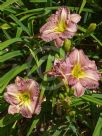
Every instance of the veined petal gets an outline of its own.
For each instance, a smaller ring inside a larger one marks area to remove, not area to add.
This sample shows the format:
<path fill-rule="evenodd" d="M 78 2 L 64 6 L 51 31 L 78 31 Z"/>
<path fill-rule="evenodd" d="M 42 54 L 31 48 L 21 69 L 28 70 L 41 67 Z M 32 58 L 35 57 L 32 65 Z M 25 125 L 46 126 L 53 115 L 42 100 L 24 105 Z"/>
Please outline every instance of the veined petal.
<path fill-rule="evenodd" d="M 75 89 L 74 94 L 75 96 L 79 97 L 83 95 L 85 91 L 85 88 L 80 84 L 82 83 L 78 82 L 73 86 L 74 91 Z"/>
<path fill-rule="evenodd" d="M 8 113 L 14 115 L 15 113 L 19 113 L 19 106 L 14 105 L 10 105 L 8 109 Z"/>
<path fill-rule="evenodd" d="M 57 27 L 57 22 L 53 20 L 54 16 L 53 14 L 53 17 L 51 17 L 49 22 L 48 22 L 40 28 L 40 33 L 41 33 L 40 37 L 45 41 L 48 42 L 53 40 L 57 38 L 55 37 L 58 37 L 56 32 L 55 31 L 56 25 Z M 51 19 L 52 19 L 52 20 L 51 21 Z"/>
<path fill-rule="evenodd" d="M 81 79 L 80 80 L 81 84 L 86 88 L 91 89 L 97 88 L 99 85 L 98 81 L 100 78 L 100 76 L 96 71 L 88 70 L 86 71 L 85 72 L 85 77 Z"/>
<path fill-rule="evenodd" d="M 67 38 L 71 39 L 75 34 L 75 32 L 71 32 L 67 30 L 59 34 L 59 38 L 60 37 L 64 39 L 68 39 Z"/>
<path fill-rule="evenodd" d="M 78 23 L 80 21 L 81 17 L 79 14 L 71 14 L 70 17 L 71 21 L 75 23 Z"/>
<path fill-rule="evenodd" d="M 18 104 L 20 102 L 19 97 L 19 93 L 17 89 L 17 86 L 15 84 L 11 84 L 7 86 L 7 90 L 4 94 L 4 98 L 8 103 L 13 104 Z"/>
<path fill-rule="evenodd" d="M 25 117 L 27 118 L 31 118 L 34 111 L 34 107 L 32 102 L 27 102 L 29 103 L 24 103 L 20 108 L 20 114 Z"/>
<path fill-rule="evenodd" d="M 90 61 L 87 66 L 89 68 L 93 70 L 97 70 L 97 65 L 96 67 L 95 61 Z"/>
<path fill-rule="evenodd" d="M 48 22 L 45 24 L 40 28 L 40 32 L 41 34 L 45 32 L 45 34 L 47 30 L 51 30 L 52 31 L 56 26 L 58 22 L 58 15 L 53 14 L 48 18 Z"/>
<path fill-rule="evenodd" d="M 76 24 L 72 22 L 68 22 L 68 27 L 65 29 L 68 31 L 73 32 L 73 33 L 77 31 L 77 25 Z"/>
<path fill-rule="evenodd" d="M 31 79 L 27 79 L 29 80 L 26 80 L 26 84 L 27 88 L 26 88 L 30 94 L 30 95 L 32 98 L 37 96 L 38 98 L 39 94 L 39 86 L 37 82 Z"/>
<path fill-rule="evenodd" d="M 56 33 L 52 32 L 53 33 L 44 34 L 44 32 L 41 36 L 41 37 L 44 41 L 49 42 L 57 38 L 58 37 Z"/>
<path fill-rule="evenodd" d="M 70 53 L 69 57 L 70 61 L 73 65 L 78 64 L 80 64 L 81 67 L 85 67 L 84 66 L 88 67 L 90 64 L 90 68 L 92 64 L 89 62 L 91 62 L 87 56 L 86 56 L 82 50 L 75 49 Z"/>
<path fill-rule="evenodd" d="M 84 54 L 83 50 L 79 50 L 79 62 L 81 66 L 86 66 L 87 68 L 90 63 L 91 62 L 88 57 Z"/>
<path fill-rule="evenodd" d="M 73 65 L 78 64 L 80 60 L 79 51 L 76 49 L 74 49 L 69 55 L 69 59 L 71 64 Z"/>
<path fill-rule="evenodd" d="M 66 8 L 62 8 L 60 16 L 60 21 L 63 23 L 65 23 L 67 19 L 68 15 L 68 9 Z"/>
<path fill-rule="evenodd" d="M 66 68 L 66 74 L 70 75 L 71 73 L 72 67 L 73 67 L 70 62 L 69 58 L 68 56 L 65 60 Z"/>
<path fill-rule="evenodd" d="M 26 83 L 24 79 L 18 76 L 17 75 L 15 82 L 15 83 L 17 86 L 18 90 L 22 91 L 25 90 L 26 90 Z"/>

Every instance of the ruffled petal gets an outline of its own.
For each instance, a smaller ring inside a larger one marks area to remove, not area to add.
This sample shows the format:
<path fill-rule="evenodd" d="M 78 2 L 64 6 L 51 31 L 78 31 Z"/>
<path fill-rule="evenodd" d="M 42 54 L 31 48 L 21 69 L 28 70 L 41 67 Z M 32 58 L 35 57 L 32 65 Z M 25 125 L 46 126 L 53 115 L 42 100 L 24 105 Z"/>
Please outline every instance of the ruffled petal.
<path fill-rule="evenodd" d="M 68 39 L 67 38 L 71 39 L 75 34 L 74 32 L 71 32 L 67 30 L 65 31 L 64 32 L 59 34 L 59 38 L 60 37 L 64 39 Z"/>
<path fill-rule="evenodd" d="M 21 78 L 22 77 L 17 76 L 15 82 L 15 83 L 17 86 L 18 90 L 19 90 L 21 91 L 26 90 L 26 88 L 27 88 L 25 79 Z"/>
<path fill-rule="evenodd" d="M 77 30 L 77 25 L 75 23 L 71 22 L 68 21 L 68 26 L 66 30 L 70 32 L 71 32 L 75 33 Z"/>
<path fill-rule="evenodd" d="M 31 98 L 32 98 L 39 95 L 39 86 L 37 82 L 31 79 L 28 79 L 26 80 L 20 77 L 17 77 L 16 79 L 16 83 L 17 87 L 20 92 L 20 93 L 27 92 L 30 94 Z"/>
<path fill-rule="evenodd" d="M 28 102 L 30 103 L 24 103 L 20 108 L 20 113 L 23 117 L 27 118 L 31 118 L 33 114 L 34 110 L 34 106 L 32 102 Z"/>
<path fill-rule="evenodd" d="M 31 79 L 27 79 L 29 80 L 26 80 L 26 84 L 27 88 L 26 88 L 30 94 L 31 98 L 36 97 L 38 97 L 40 92 L 39 91 L 39 86 L 37 82 Z"/>
<path fill-rule="evenodd" d="M 4 93 L 4 98 L 8 103 L 13 104 L 18 104 L 20 102 L 19 97 L 19 93 L 17 89 L 17 86 L 15 84 L 11 84 L 7 86 L 7 92 Z"/>
<path fill-rule="evenodd" d="M 98 80 L 99 82 L 100 76 L 96 71 L 88 70 L 86 71 L 85 72 L 85 77 L 81 79 L 80 80 L 81 84 L 86 88 L 90 89 L 94 89 L 98 87 L 99 85 Z"/>
<path fill-rule="evenodd" d="M 57 38 L 57 33 L 55 31 L 56 25 L 57 27 L 58 20 L 58 16 L 54 14 L 48 19 L 48 22 L 40 28 L 40 34 L 41 32 L 40 39 L 41 37 L 44 41 L 48 42 L 53 40 Z"/>
<path fill-rule="evenodd" d="M 57 38 L 58 38 L 57 32 L 56 34 L 55 32 L 48 30 L 46 30 L 44 34 L 43 32 L 40 37 L 45 41 L 48 42 L 52 41 Z"/>
<path fill-rule="evenodd" d="M 91 62 L 88 57 L 84 54 L 83 50 L 79 50 L 79 62 L 81 66 L 86 66 L 87 68 L 89 64 L 91 67 L 90 63 L 91 65 L 90 61 Z"/>
<path fill-rule="evenodd" d="M 43 33 L 49 33 L 45 31 L 49 31 L 50 32 L 51 31 L 52 32 L 56 26 L 58 22 L 58 15 L 52 14 L 48 19 L 47 23 L 43 25 L 40 29 L 40 33 L 42 34 Z"/>
<path fill-rule="evenodd" d="M 71 14 L 70 17 L 71 21 L 75 23 L 78 23 L 80 21 L 81 17 L 79 14 Z"/>
<path fill-rule="evenodd" d="M 85 88 L 80 84 L 82 83 L 78 82 L 73 86 L 74 91 L 75 89 L 74 94 L 75 96 L 79 97 L 83 95 L 85 91 Z"/>
<path fill-rule="evenodd" d="M 91 62 L 87 56 L 86 56 L 82 50 L 75 49 L 70 53 L 69 57 L 70 61 L 73 65 L 78 64 L 80 64 L 81 67 L 85 67 L 83 66 L 87 67 L 90 66 L 88 67 L 93 67 L 90 65 L 93 65 L 89 62 Z"/>
<path fill-rule="evenodd" d="M 87 66 L 89 68 L 93 70 L 97 70 L 97 65 L 96 67 L 95 61 L 90 61 Z"/>
<path fill-rule="evenodd" d="M 14 105 L 10 105 L 8 109 L 8 113 L 14 115 L 15 113 L 19 113 L 19 106 Z"/>

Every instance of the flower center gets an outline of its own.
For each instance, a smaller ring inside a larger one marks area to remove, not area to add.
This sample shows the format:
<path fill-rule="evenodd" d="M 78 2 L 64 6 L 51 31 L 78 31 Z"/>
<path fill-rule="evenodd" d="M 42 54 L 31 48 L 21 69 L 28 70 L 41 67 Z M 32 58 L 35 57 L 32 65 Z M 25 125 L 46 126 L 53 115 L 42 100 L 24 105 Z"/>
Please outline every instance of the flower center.
<path fill-rule="evenodd" d="M 64 32 L 65 31 L 67 26 L 66 25 L 64 21 L 59 21 L 58 25 L 57 26 L 56 28 L 55 26 L 55 32 Z"/>
<path fill-rule="evenodd" d="M 20 94 L 19 99 L 23 102 L 28 102 L 30 99 L 30 94 L 28 92 L 24 92 Z"/>
<path fill-rule="evenodd" d="M 72 70 L 71 74 L 75 77 L 78 78 L 83 78 L 85 75 L 85 73 L 81 68 L 80 64 L 76 64 Z"/>

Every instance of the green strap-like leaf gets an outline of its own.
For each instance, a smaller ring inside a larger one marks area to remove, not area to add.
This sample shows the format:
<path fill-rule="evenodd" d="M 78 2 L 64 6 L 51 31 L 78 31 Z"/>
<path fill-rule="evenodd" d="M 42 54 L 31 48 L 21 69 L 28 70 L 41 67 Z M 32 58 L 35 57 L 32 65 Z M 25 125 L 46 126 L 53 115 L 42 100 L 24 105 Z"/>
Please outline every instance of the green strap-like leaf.
<path fill-rule="evenodd" d="M 5 10 L 5 8 L 6 8 L 10 5 L 19 0 L 6 0 L 6 2 L 4 2 L 4 3 L 0 5 L 0 10 Z"/>
<path fill-rule="evenodd" d="M 26 136 L 30 136 L 30 134 L 31 134 L 33 130 L 36 126 L 39 121 L 39 118 L 38 118 L 34 119 L 34 120 L 31 125 L 28 131 Z"/>
<path fill-rule="evenodd" d="M 12 58 L 17 56 L 22 55 L 21 51 L 13 51 L 8 53 L 7 53 L 2 56 L 0 56 L 0 62 L 3 62 L 8 60 Z"/>
<path fill-rule="evenodd" d="M 86 4 L 86 0 L 83 0 L 81 6 L 80 7 L 79 14 L 82 12 Z"/>
<path fill-rule="evenodd" d="M 23 41 L 22 40 L 21 38 L 12 38 L 14 39 L 10 39 L 1 43 L 0 44 L 0 50 L 2 50 L 12 44 L 19 41 Z"/>
<path fill-rule="evenodd" d="M 89 95 L 85 95 L 81 97 L 83 99 L 90 102 L 97 104 L 102 106 L 102 100 L 101 100 Z"/>
<path fill-rule="evenodd" d="M 30 2 L 38 3 L 41 2 L 47 2 L 47 0 L 30 0 Z"/>
<path fill-rule="evenodd" d="M 9 15 L 11 19 L 15 21 L 15 23 L 19 25 L 30 37 L 30 33 L 28 28 L 14 15 L 12 14 L 10 15 Z"/>
<path fill-rule="evenodd" d="M 99 119 L 98 120 L 95 128 L 92 136 L 102 136 L 101 132 L 102 126 L 102 114 L 101 112 Z"/>
<path fill-rule="evenodd" d="M 61 132 L 60 130 L 56 130 L 54 134 L 51 136 L 58 136 L 62 133 Z"/>
<path fill-rule="evenodd" d="M 14 116 L 10 115 L 7 114 L 7 115 L 0 119 L 0 127 L 4 127 L 10 124 L 11 123 L 15 122 L 15 121 L 20 119 L 21 117 L 17 115 Z"/>

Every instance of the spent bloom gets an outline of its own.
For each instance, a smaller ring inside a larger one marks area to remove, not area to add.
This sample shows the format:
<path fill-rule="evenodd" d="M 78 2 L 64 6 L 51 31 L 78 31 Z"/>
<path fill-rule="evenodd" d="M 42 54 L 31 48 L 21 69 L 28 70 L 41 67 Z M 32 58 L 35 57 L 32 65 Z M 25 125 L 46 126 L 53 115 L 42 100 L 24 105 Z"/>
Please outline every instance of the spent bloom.
<path fill-rule="evenodd" d="M 33 114 L 39 114 L 41 109 L 41 100 L 39 98 L 39 86 L 37 82 L 31 79 L 28 79 L 26 80 L 20 77 L 16 77 L 15 83 L 13 84 L 11 84 L 7 86 L 7 90 L 4 94 L 4 97 L 5 99 L 10 105 L 8 109 L 8 113 L 11 114 L 19 113 L 23 116 L 27 118 L 31 118 Z"/>
<path fill-rule="evenodd" d="M 69 9 L 68 9 L 64 7 L 62 8 L 61 8 L 57 11 L 56 12 L 56 13 L 51 15 L 48 19 L 48 22 L 41 27 L 40 32 L 41 35 L 40 36 L 43 40 L 47 42 L 52 41 L 54 41 L 56 46 L 56 47 L 60 47 L 62 46 L 65 39 L 69 39 L 73 37 L 75 34 L 77 30 L 77 23 L 80 21 L 81 17 L 79 14 L 71 14 Z"/>
<path fill-rule="evenodd" d="M 84 53 L 82 50 L 75 49 L 68 55 L 70 56 L 67 56 L 65 60 L 55 60 L 53 68 L 48 74 L 62 77 L 65 82 L 71 86 L 72 86 L 72 87 L 75 91 L 74 90 L 74 95 L 80 97 L 78 96 L 82 96 L 84 93 L 85 89 L 94 89 L 98 87 L 99 85 L 100 74 L 99 73 L 96 66 L 95 61 L 93 61 L 89 60 L 89 59 Z"/>

